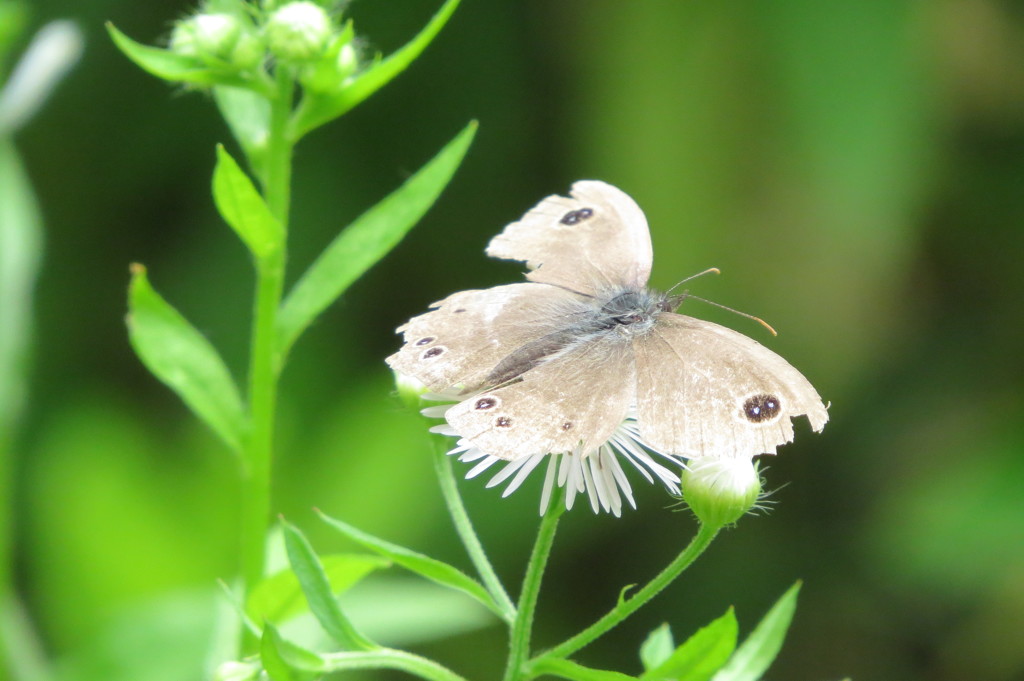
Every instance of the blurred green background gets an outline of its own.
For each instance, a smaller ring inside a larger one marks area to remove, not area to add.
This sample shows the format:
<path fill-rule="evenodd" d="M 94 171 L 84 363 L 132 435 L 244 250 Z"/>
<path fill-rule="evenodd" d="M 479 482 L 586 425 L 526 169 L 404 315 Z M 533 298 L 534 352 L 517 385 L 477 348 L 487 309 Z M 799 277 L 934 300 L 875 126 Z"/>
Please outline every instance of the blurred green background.
<path fill-rule="evenodd" d="M 803 426 L 766 473 L 776 504 L 768 515 L 745 518 L 660 599 L 579 656 L 586 664 L 638 673 L 637 647 L 648 631 L 668 620 L 680 639 L 734 604 L 746 631 L 796 578 L 806 581 L 791 634 L 770 679 L 1024 679 L 1024 314 L 1024 5 L 994 0 L 672 2 L 467 0 L 425 55 L 394 83 L 298 147 L 291 273 L 296 276 L 341 227 L 400 183 L 474 117 L 482 126 L 464 165 L 435 208 L 395 251 L 348 292 L 299 343 L 284 377 L 273 509 L 303 527 L 321 552 L 353 550 L 312 515 L 312 506 L 387 538 L 468 567 L 440 502 L 421 422 L 400 408 L 382 359 L 399 345 L 393 328 L 452 291 L 516 281 L 522 268 L 483 256 L 488 238 L 539 200 L 581 178 L 602 178 L 628 191 L 647 212 L 655 248 L 654 286 L 663 287 L 712 265 L 724 274 L 694 282 L 694 293 L 763 317 L 780 331 L 774 339 L 746 320 L 693 301 L 682 312 L 725 323 L 770 345 L 803 371 L 831 404 L 831 422 L 821 436 Z M 72 678 L 192 678 L 180 670 L 201 668 L 213 581 L 233 574 L 237 492 L 230 455 L 131 354 L 123 323 L 128 263 L 146 263 L 155 286 L 219 347 L 238 376 L 244 373 L 251 269 L 243 248 L 216 215 L 209 191 L 215 144 L 231 140 L 207 97 L 174 89 L 140 71 L 115 50 L 101 27 L 107 19 L 138 41 L 159 42 L 191 5 L 183 2 L 32 0 L 33 28 L 53 18 L 73 18 L 87 35 L 83 60 L 17 141 L 45 214 L 47 247 L 38 292 L 31 400 L 16 448 L 16 578 L 48 649 Z M 665 494 L 634 477 L 640 510 L 597 518 L 582 504 L 564 519 L 542 595 L 535 639 L 539 647 L 559 642 L 608 609 L 624 584 L 643 582 L 681 548 L 696 527 L 688 514 L 668 512 Z M 536 526 L 540 475 L 507 500 L 473 480 L 461 487 L 499 572 L 516 592 Z M 409 39 L 441 4 L 435 0 L 357 0 L 348 8 L 367 49 L 389 52 Z M 465 635 L 415 645 L 474 679 L 496 674 L 505 642 L 503 629 L 487 625 Z M 402 621 L 379 600 L 378 616 Z"/>

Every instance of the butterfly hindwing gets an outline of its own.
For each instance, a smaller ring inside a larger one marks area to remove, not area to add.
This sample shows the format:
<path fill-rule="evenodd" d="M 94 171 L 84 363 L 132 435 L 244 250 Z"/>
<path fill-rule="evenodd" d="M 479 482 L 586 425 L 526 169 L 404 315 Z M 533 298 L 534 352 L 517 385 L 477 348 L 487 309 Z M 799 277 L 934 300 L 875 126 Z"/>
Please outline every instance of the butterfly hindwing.
<path fill-rule="evenodd" d="M 632 353 L 628 341 L 605 334 L 585 343 L 578 344 L 548 359 L 513 382 L 475 395 L 447 410 L 446 419 L 463 440 L 482 451 L 499 458 L 511 460 L 535 454 L 574 452 L 589 453 L 608 440 L 624 419 L 634 399 L 635 371 Z"/>
<path fill-rule="evenodd" d="M 713 323 L 674 313 L 662 313 L 650 333 L 633 339 L 637 370 L 637 414 L 642 438 L 660 452 L 688 457 L 736 458 L 775 453 L 777 446 L 793 440 L 792 418 L 806 414 L 814 431 L 820 431 L 828 419 L 828 413 L 816 391 L 803 375 L 777 354 L 744 335 Z"/>

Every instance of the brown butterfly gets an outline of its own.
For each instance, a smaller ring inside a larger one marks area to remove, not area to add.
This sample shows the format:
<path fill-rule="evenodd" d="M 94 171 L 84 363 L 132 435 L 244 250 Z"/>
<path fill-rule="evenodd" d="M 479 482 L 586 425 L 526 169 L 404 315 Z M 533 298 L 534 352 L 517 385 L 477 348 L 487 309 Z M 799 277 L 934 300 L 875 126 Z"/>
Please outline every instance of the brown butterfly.
<path fill-rule="evenodd" d="M 526 262 L 528 282 L 460 292 L 431 305 L 431 310 L 399 327 L 406 343 L 386 361 L 395 370 L 420 380 L 434 392 L 457 391 L 461 400 L 444 414 L 463 446 L 509 462 L 541 454 L 578 453 L 585 456 L 607 442 L 626 419 L 635 420 L 639 443 L 659 453 L 684 458 L 708 457 L 735 458 L 775 453 L 778 446 L 793 441 L 792 418 L 806 414 L 814 431 L 821 431 L 828 419 L 828 411 L 810 382 L 784 359 L 752 339 L 719 325 L 673 312 L 682 299 L 646 287 L 652 266 L 652 249 L 646 218 L 635 202 L 621 190 L 598 180 L 575 182 L 570 197 L 549 196 L 489 242 L 488 256 Z"/>

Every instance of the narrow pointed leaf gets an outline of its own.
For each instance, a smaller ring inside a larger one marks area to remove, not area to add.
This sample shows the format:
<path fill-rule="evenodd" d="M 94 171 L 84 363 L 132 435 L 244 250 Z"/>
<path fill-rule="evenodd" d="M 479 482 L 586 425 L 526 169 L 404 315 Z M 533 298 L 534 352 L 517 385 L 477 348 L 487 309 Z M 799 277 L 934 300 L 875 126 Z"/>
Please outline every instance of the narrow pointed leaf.
<path fill-rule="evenodd" d="M 291 566 L 306 597 L 311 611 L 324 629 L 337 642 L 347 649 L 370 649 L 376 646 L 358 632 L 344 613 L 334 596 L 330 583 L 323 567 L 310 544 L 297 528 L 288 523 L 282 523 L 286 548 Z"/>
<path fill-rule="evenodd" d="M 324 520 L 354 541 L 407 569 L 441 585 L 458 590 L 477 600 L 500 617 L 503 617 L 502 611 L 482 585 L 454 567 L 443 562 L 380 539 L 359 530 L 343 522 L 321 514 Z"/>
<path fill-rule="evenodd" d="M 245 427 L 244 408 L 237 388 L 226 366 L 213 346 L 179 313 L 150 286 L 144 266 L 134 264 L 129 292 L 129 314 L 127 320 L 131 344 L 142 361 L 153 374 L 177 393 L 196 415 L 209 426 L 235 451 L 240 451 Z"/>
<path fill-rule="evenodd" d="M 685 642 L 679 646 L 660 664 L 640 676 L 643 681 L 671 680 L 676 681 L 708 681 L 722 668 L 736 648 L 738 625 L 733 611 L 731 607 L 725 614 L 699 630 Z"/>
<path fill-rule="evenodd" d="M 302 276 L 285 300 L 278 321 L 278 340 L 280 353 L 285 354 L 304 329 L 351 284 L 392 249 L 428 210 L 448 183 L 461 162 L 477 129 L 476 122 L 471 122 L 429 162 L 399 188 L 358 218 L 335 238 L 327 248 Z"/>
<path fill-rule="evenodd" d="M 217 145 L 217 160 L 212 183 L 214 200 L 220 214 L 258 259 L 262 259 L 280 249 L 284 238 L 283 228 L 249 178 L 222 146 Z"/>
<path fill-rule="evenodd" d="M 797 582 L 777 601 L 746 640 L 740 645 L 720 672 L 713 677 L 714 681 L 758 681 L 771 664 L 781 648 L 796 608 L 797 596 L 802 582 Z"/>
<path fill-rule="evenodd" d="M 577 681 L 632 681 L 634 677 L 619 672 L 595 669 L 587 667 L 567 659 L 547 658 L 541 658 L 531 665 L 531 676 L 549 675 Z"/>
<path fill-rule="evenodd" d="M 285 569 L 263 580 L 255 587 L 246 604 L 246 612 L 249 617 L 257 621 L 267 620 L 281 625 L 291 618 L 308 610 L 308 603 L 295 572 L 290 569 Z M 332 593 L 335 597 L 346 591 L 372 572 L 390 566 L 391 562 L 379 557 L 366 554 L 336 554 L 319 557 Z"/>
<path fill-rule="evenodd" d="M 42 249 L 43 231 L 38 205 L 28 177 L 10 140 L 0 139 L 0 459 L 24 405 L 28 384 L 28 355 L 32 352 L 31 336 L 32 305 Z M 0 472 L 6 462 L 0 460 Z"/>
<path fill-rule="evenodd" d="M 307 93 L 292 121 L 292 139 L 297 140 L 310 131 L 342 115 L 363 101 L 403 71 L 417 58 L 436 36 L 447 22 L 459 4 L 460 0 L 448 0 L 421 31 L 408 43 L 387 57 L 372 64 L 339 87 L 336 92 L 328 94 Z"/>
<path fill-rule="evenodd" d="M 272 624 L 266 622 L 261 641 L 261 659 L 264 669 L 273 681 L 306 681 L 319 677 L 327 668 L 327 662 L 317 654 L 284 639 Z"/>
<path fill-rule="evenodd" d="M 649 634 L 640 648 L 640 658 L 645 671 L 649 671 L 661 665 L 671 656 L 676 648 L 670 626 L 664 623 Z"/>
<path fill-rule="evenodd" d="M 108 22 L 106 28 L 116 46 L 135 64 L 152 75 L 171 82 L 180 82 L 200 86 L 227 85 L 258 90 L 269 96 L 273 94 L 267 85 L 258 80 L 245 78 L 227 71 L 213 69 L 197 58 L 179 54 L 170 50 L 145 45 L 134 41 Z"/>

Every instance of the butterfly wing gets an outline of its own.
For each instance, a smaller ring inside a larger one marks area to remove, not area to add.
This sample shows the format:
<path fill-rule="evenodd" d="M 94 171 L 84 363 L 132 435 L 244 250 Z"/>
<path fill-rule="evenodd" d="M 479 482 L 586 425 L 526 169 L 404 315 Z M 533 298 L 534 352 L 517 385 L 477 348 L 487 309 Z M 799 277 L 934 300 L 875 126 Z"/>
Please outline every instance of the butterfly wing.
<path fill-rule="evenodd" d="M 482 451 L 502 459 L 513 460 L 536 454 L 591 451 L 607 441 L 622 422 L 635 398 L 635 367 L 629 340 L 607 334 L 568 348 L 522 376 L 519 380 L 473 396 L 447 410 L 446 419 L 461 438 Z"/>
<path fill-rule="evenodd" d="M 557 287 L 531 283 L 521 283 L 484 289 L 459 292 L 431 305 L 432 311 L 413 318 L 396 330 L 405 336 L 401 350 L 386 359 L 391 368 L 420 380 L 432 390 L 440 391 L 457 386 L 471 390 L 483 387 L 515 373 L 515 367 L 508 371 L 509 360 L 523 359 L 517 363 L 522 371 L 529 367 L 532 357 L 523 357 L 522 348 L 533 348 L 535 356 L 553 351 L 552 345 L 558 343 L 560 337 L 587 308 L 578 295 Z M 496 368 L 506 367 L 499 376 L 489 381 Z"/>
<path fill-rule="evenodd" d="M 660 452 L 690 457 L 713 457 L 736 458 L 776 452 L 776 447 L 793 440 L 792 418 L 806 414 L 814 431 L 821 431 L 828 419 L 827 410 L 816 391 L 803 375 L 777 354 L 742 334 L 710 322 L 672 313 L 662 313 L 650 333 L 634 339 L 637 373 L 637 411 L 641 437 Z"/>
<path fill-rule="evenodd" d="M 489 256 L 526 262 L 529 271 L 526 277 L 532 281 L 552 284 L 590 295 L 603 290 L 637 289 L 646 285 L 652 266 L 652 248 L 646 218 L 635 202 L 621 190 L 601 181 L 579 181 L 573 184 L 570 197 L 554 195 L 546 198 L 517 221 L 510 224 L 490 242 L 486 251 Z"/>

